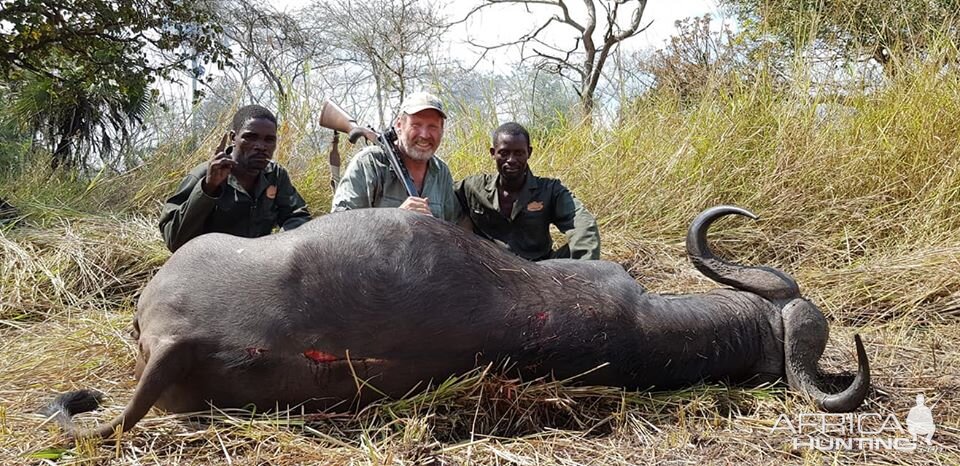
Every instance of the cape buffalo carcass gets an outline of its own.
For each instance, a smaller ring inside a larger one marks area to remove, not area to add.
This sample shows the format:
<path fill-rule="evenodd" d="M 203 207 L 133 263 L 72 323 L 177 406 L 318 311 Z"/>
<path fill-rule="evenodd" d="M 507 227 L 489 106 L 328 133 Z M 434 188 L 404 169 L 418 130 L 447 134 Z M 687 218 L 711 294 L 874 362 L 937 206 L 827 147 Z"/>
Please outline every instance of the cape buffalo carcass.
<path fill-rule="evenodd" d="M 292 231 L 253 240 L 210 233 L 192 240 L 173 255 L 143 290 L 133 325 L 139 348 L 136 375 L 139 381 L 132 400 L 116 419 L 86 432 L 75 428 L 69 416 L 97 406 L 96 391 L 63 394 L 48 407 L 70 436 L 110 436 L 116 428 L 130 429 L 155 405 L 172 413 L 254 405 L 260 410 L 301 405 L 307 410 L 348 409 L 384 396 L 401 397 L 413 387 L 509 358 L 523 375 L 565 378 L 581 374 L 580 383 L 643 389 L 664 389 L 706 381 L 760 383 L 785 378 L 791 388 L 809 394 L 822 410 L 838 412 L 857 409 L 869 390 L 869 364 L 859 336 L 855 338 L 860 369 L 851 384 L 841 392 L 831 395 L 817 367 L 829 335 L 823 314 L 801 295 L 793 278 L 773 268 L 740 266 L 715 257 L 707 246 L 706 234 L 711 222 L 727 214 L 754 215 L 736 207 L 722 206 L 706 210 L 694 220 L 687 235 L 687 250 L 695 266 L 710 278 L 733 287 L 703 294 L 659 295 L 645 292 L 620 266 L 612 262 L 559 260 L 530 263 L 447 222 L 397 209 L 367 209 L 326 215 Z"/>

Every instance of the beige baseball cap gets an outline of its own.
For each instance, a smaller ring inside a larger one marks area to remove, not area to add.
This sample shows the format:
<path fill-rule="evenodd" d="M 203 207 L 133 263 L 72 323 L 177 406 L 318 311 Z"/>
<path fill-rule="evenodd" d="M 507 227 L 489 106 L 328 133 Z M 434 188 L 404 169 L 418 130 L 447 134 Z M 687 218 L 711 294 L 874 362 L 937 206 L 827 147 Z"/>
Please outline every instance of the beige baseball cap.
<path fill-rule="evenodd" d="M 437 96 L 426 92 L 417 92 L 409 95 L 404 100 L 400 107 L 400 112 L 410 115 L 428 109 L 433 109 L 439 112 L 444 119 L 447 117 L 443 109 L 443 104 Z"/>

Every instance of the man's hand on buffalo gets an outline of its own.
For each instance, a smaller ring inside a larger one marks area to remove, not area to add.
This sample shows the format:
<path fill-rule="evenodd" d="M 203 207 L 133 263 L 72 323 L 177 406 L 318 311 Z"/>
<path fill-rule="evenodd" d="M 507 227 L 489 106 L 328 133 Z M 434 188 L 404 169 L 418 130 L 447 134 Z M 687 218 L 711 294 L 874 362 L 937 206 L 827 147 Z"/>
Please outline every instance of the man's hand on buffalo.
<path fill-rule="evenodd" d="M 410 196 L 398 207 L 401 209 L 427 215 L 432 215 L 429 205 L 429 199 L 425 198 Z"/>

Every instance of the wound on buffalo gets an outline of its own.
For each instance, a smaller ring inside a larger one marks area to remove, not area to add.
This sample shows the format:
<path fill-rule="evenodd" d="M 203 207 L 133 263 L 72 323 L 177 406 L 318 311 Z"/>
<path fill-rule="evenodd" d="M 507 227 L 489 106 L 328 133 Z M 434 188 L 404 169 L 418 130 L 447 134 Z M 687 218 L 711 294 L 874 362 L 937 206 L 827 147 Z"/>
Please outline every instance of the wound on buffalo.
<path fill-rule="evenodd" d="M 336 361 L 342 359 L 331 354 L 313 349 L 309 349 L 303 352 L 303 354 L 305 357 L 317 363 L 328 363 Z"/>

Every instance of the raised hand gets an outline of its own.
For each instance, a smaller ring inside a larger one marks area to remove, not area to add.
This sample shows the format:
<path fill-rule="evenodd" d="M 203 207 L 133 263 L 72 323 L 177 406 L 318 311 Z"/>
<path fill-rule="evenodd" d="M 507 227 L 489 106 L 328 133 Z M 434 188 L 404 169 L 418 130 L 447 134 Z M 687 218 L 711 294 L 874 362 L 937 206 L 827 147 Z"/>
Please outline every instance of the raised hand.
<path fill-rule="evenodd" d="M 232 170 L 237 166 L 237 162 L 232 158 L 232 145 L 228 149 L 227 144 L 230 139 L 229 132 L 223 134 L 223 136 L 212 157 L 209 161 L 206 176 L 203 182 L 202 189 L 208 196 L 215 197 L 219 196 L 223 184 L 227 179 Z"/>

